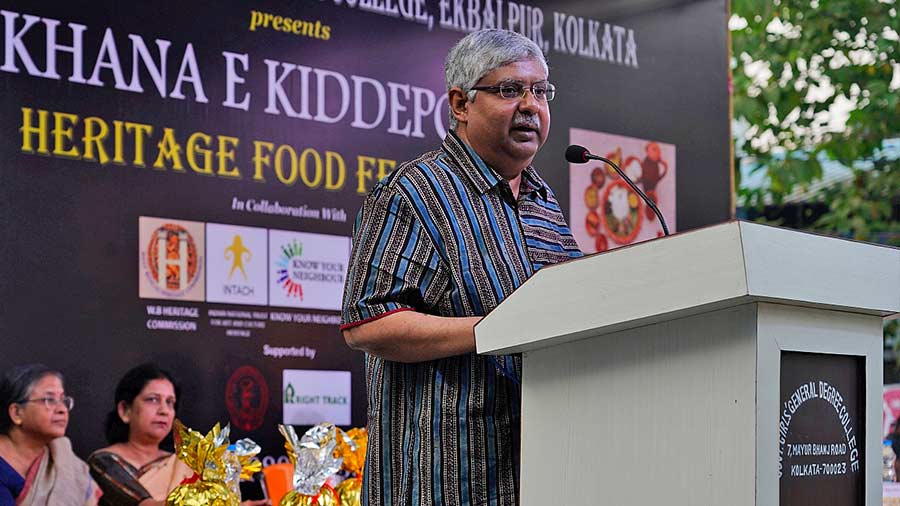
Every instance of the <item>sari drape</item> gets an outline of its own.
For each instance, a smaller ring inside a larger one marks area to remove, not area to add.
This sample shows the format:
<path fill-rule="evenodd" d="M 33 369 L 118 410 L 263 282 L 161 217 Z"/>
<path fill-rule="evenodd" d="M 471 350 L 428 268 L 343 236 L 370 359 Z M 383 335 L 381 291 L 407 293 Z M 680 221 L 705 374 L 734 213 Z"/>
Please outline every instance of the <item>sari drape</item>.
<path fill-rule="evenodd" d="M 87 464 L 75 455 L 68 438 L 63 437 L 53 440 L 48 446 L 48 450 L 32 464 L 25 476 L 25 485 L 16 500 L 16 506 L 96 506 L 102 493 L 90 475 Z"/>
<path fill-rule="evenodd" d="M 139 468 L 135 467 L 120 456 L 110 451 L 100 450 L 92 454 L 88 459 L 92 475 L 102 489 L 104 494 L 100 501 L 100 506 L 134 506 L 146 499 L 165 500 L 169 492 L 185 479 L 193 475 L 192 471 L 172 454 L 155 460 Z"/>

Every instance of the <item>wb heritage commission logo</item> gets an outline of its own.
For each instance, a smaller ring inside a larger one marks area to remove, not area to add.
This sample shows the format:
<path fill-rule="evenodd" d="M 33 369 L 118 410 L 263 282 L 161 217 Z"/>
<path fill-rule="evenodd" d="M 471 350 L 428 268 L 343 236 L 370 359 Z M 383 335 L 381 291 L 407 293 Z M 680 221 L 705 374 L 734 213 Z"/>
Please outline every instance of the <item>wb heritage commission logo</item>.
<path fill-rule="evenodd" d="M 139 223 L 140 260 L 139 298 L 171 299 L 201 301 L 205 300 L 203 259 L 204 243 L 204 224 L 198 222 L 140 217 Z"/>
<path fill-rule="evenodd" d="M 333 310 L 340 310 L 345 274 L 350 252 L 350 241 L 348 237 L 298 232 L 269 230 L 270 263 L 272 267 L 269 300 L 270 306 L 276 306 Z"/>

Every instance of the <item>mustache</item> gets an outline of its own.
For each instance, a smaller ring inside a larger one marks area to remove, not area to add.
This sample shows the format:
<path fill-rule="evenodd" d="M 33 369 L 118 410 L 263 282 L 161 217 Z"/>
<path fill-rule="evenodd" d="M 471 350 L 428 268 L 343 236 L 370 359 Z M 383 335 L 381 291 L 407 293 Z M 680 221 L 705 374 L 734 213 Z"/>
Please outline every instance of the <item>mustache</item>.
<path fill-rule="evenodd" d="M 514 116 L 512 122 L 512 128 L 527 128 L 535 130 L 540 130 L 541 126 L 540 118 L 537 115 L 524 113 L 517 111 Z"/>

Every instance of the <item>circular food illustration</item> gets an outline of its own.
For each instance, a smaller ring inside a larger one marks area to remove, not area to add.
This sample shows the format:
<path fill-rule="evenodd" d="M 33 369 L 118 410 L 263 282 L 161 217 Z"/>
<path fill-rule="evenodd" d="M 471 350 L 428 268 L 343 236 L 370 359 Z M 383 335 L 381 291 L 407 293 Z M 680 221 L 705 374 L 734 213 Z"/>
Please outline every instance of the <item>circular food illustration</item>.
<path fill-rule="evenodd" d="M 623 181 L 613 181 L 603 192 L 601 199 L 602 209 L 601 216 L 603 229 L 608 236 L 617 243 L 623 244 L 631 242 L 639 233 L 643 218 L 641 211 L 641 201 L 635 192 Z"/>

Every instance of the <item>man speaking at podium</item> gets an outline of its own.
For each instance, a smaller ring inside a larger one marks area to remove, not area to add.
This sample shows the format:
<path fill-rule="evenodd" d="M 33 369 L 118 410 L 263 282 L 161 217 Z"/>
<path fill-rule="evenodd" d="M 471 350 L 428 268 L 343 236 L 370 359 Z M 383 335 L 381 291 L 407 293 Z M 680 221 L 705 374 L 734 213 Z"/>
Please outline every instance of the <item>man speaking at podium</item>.
<path fill-rule="evenodd" d="M 555 196 L 531 164 L 550 131 L 549 103 L 556 95 L 542 51 L 531 40 L 510 31 L 485 30 L 467 35 L 450 50 L 445 66 L 451 129 L 440 148 L 403 164 L 375 186 L 366 199 L 355 224 L 353 249 L 344 293 L 342 333 L 350 347 L 367 352 L 368 444 L 363 486 L 363 504 L 401 506 L 518 505 L 521 356 L 480 356 L 475 353 L 474 325 L 540 267 L 581 256 Z"/>

